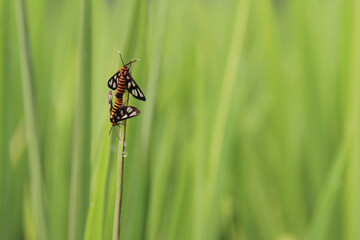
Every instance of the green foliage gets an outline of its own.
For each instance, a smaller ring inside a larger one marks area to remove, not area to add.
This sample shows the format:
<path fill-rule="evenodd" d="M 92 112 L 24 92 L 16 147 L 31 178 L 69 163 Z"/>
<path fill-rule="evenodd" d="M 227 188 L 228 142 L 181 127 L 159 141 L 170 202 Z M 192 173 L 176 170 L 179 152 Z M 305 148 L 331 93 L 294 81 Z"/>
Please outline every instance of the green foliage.
<path fill-rule="evenodd" d="M 0 4 L 0 213 L 0 239 L 116 239 L 117 214 L 122 146 L 114 133 L 108 136 L 110 126 L 107 98 L 108 94 L 107 81 L 122 65 L 116 50 L 121 51 L 125 61 L 137 58 L 142 60 L 133 65 L 133 76 L 147 97 L 146 103 L 130 97 L 130 104 L 142 110 L 140 116 L 127 121 L 125 170 L 121 228 L 121 239 L 200 239 L 360 239 L 360 164 L 360 3 L 355 0 L 344 1 L 336 0 L 253 1 L 249 0 L 209 1 L 177 1 L 157 0 L 118 1 L 80 0 L 48 1 L 2 0 Z"/>

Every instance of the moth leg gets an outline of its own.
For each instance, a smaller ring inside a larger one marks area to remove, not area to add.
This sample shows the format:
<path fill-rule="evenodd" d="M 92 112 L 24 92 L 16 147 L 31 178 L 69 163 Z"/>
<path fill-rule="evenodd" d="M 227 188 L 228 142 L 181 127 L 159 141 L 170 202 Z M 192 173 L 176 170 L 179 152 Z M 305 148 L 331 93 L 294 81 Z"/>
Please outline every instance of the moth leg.
<path fill-rule="evenodd" d="M 119 140 L 120 142 L 121 140 L 116 130 L 116 128 L 114 128 L 114 132 L 115 132 Z"/>

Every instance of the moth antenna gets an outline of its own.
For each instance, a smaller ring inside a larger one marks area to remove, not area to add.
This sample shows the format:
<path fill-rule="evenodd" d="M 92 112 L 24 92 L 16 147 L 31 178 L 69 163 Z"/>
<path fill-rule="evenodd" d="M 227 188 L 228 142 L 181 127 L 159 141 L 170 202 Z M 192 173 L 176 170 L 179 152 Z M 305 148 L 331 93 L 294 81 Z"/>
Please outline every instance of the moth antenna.
<path fill-rule="evenodd" d="M 121 54 L 119 50 L 118 52 L 119 54 L 122 62 L 125 67 L 125 63 L 124 62 Z"/>
<path fill-rule="evenodd" d="M 141 60 L 142 59 L 136 59 L 134 60 L 129 60 L 131 61 L 127 64 L 126 63 L 126 67 L 128 65 L 132 65 L 131 64 Z"/>
<path fill-rule="evenodd" d="M 123 65 L 125 66 L 121 53 L 118 49 L 117 51 L 121 58 Z"/>

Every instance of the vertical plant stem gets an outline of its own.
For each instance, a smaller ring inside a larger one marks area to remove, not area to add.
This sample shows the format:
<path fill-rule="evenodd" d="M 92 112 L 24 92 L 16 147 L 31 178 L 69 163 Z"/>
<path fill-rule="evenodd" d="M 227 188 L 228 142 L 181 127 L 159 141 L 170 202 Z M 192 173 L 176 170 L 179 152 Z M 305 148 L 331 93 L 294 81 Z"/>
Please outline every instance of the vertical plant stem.
<path fill-rule="evenodd" d="M 121 129 L 123 138 L 120 140 L 118 162 L 118 168 L 117 195 L 116 193 L 117 198 L 115 203 L 114 220 L 114 226 L 113 239 L 120 240 L 121 222 L 122 203 L 123 195 L 123 185 L 125 161 L 124 152 L 126 148 L 127 147 L 123 144 L 126 140 L 126 121 L 125 119 L 123 128 Z M 128 102 L 129 98 L 129 92 L 126 93 L 124 99 L 124 103 Z"/>
<path fill-rule="evenodd" d="M 127 147 L 123 144 L 123 151 L 121 159 L 121 177 L 120 175 L 121 181 L 120 190 L 120 194 L 119 198 L 120 198 L 119 202 L 118 219 L 118 240 L 120 239 L 120 235 L 121 221 L 121 213 L 122 207 L 123 191 L 123 187 L 124 169 L 124 152 L 126 148 Z M 126 119 L 125 122 L 123 133 L 123 143 L 124 143 L 126 139 Z"/>
<path fill-rule="evenodd" d="M 35 98 L 33 77 L 29 38 L 28 34 L 26 13 L 24 0 L 17 0 L 16 3 L 17 27 L 18 33 L 18 40 L 20 56 L 20 63 L 22 78 L 22 84 L 24 104 L 26 130 L 29 146 L 28 150 L 29 154 L 30 186 L 32 210 L 33 212 L 37 235 L 38 239 L 49 239 L 48 230 L 48 226 L 46 216 L 44 194 L 43 180 L 42 176 L 40 150 L 37 121 L 37 111 L 35 103 Z"/>
<path fill-rule="evenodd" d="M 70 191 L 68 237 L 69 240 L 77 240 L 83 238 L 86 217 L 88 206 L 89 192 L 90 146 L 91 108 L 90 104 L 91 94 L 91 0 L 80 0 L 80 24 L 79 28 L 78 57 L 77 74 L 75 90 L 76 91 L 75 102 L 74 124 L 72 162 L 71 171 L 71 184 Z"/>

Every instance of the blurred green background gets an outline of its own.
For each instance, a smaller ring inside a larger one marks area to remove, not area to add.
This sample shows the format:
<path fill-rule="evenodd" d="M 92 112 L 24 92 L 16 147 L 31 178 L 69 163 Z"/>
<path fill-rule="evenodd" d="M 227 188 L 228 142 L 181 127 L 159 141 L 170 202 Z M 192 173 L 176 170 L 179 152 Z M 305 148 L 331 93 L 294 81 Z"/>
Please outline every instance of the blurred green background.
<path fill-rule="evenodd" d="M 142 60 L 133 65 L 133 77 L 146 95 L 148 101 L 142 102 L 130 97 L 130 104 L 139 108 L 142 115 L 127 121 L 127 138 L 121 230 L 121 239 L 194 239 L 198 240 L 225 239 L 360 239 L 360 2 L 356 0 L 265 0 L 261 1 L 241 0 L 185 0 L 181 1 L 153 0 L 120 1 L 112 0 L 0 0 L 0 7 L 0 115 L 0 158 L 0 239 L 116 239 L 116 219 L 115 210 L 122 146 L 114 133 L 108 137 L 110 126 L 107 99 L 107 81 L 122 65 L 116 49 L 121 51 L 125 61 L 137 58 Z"/>

